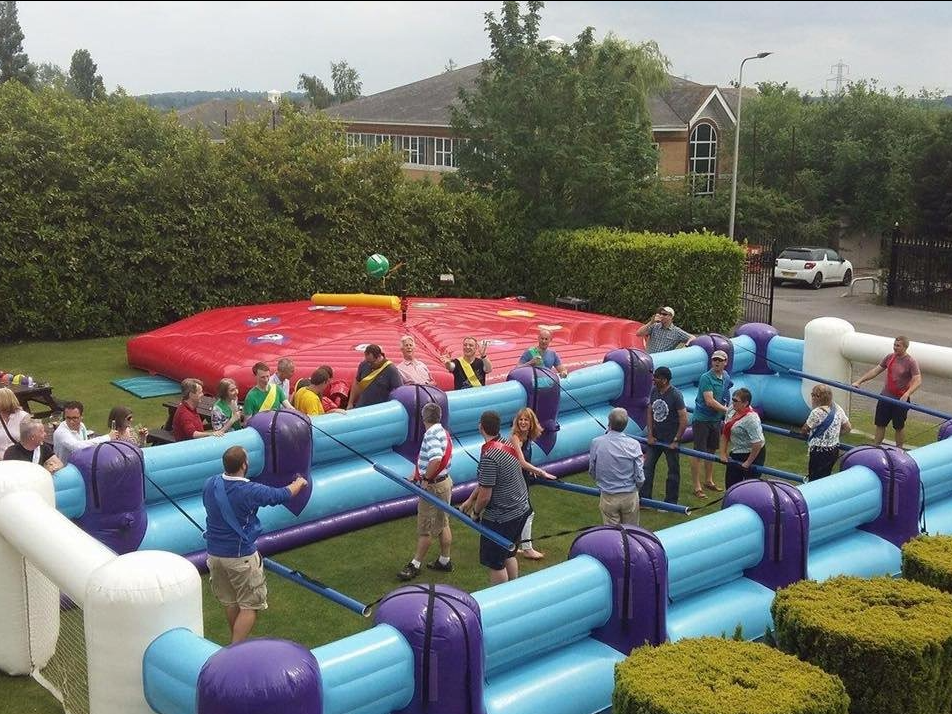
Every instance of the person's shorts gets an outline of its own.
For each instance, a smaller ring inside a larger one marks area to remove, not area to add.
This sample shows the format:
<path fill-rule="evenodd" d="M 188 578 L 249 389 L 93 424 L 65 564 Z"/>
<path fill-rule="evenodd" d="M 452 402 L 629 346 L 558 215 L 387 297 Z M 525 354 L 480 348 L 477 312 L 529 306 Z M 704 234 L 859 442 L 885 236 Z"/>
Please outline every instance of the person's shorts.
<path fill-rule="evenodd" d="M 839 449 L 836 447 L 824 447 L 822 448 L 813 448 L 809 449 L 808 463 L 808 479 L 812 481 L 831 475 L 834 467 L 839 457 Z"/>
<path fill-rule="evenodd" d="M 421 497 L 418 502 L 417 521 L 417 536 L 439 536 L 443 529 L 449 526 L 449 518 L 446 512 Z M 426 491 L 449 504 L 453 485 L 452 478 L 448 477 L 439 482 L 431 484 L 427 483 L 422 484 Z"/>
<path fill-rule="evenodd" d="M 721 430 L 721 421 L 715 422 L 698 421 L 692 424 L 693 432 L 693 443 L 696 450 L 708 453 L 716 453 L 719 449 Z"/>
<path fill-rule="evenodd" d="M 903 429 L 904 427 L 908 412 L 908 408 L 899 406 L 891 403 L 879 400 L 875 412 L 874 424 L 878 427 L 886 427 L 891 421 L 894 429 L 899 430 Z"/>
<path fill-rule="evenodd" d="M 491 540 L 484 535 L 480 535 L 480 564 L 492 570 L 501 570 L 505 568 L 505 560 L 515 556 L 515 551 L 510 551 Z M 505 522 L 496 522 L 483 518 L 481 524 L 508 540 L 518 545 L 524 525 L 531 511 L 527 512 L 516 518 Z"/>
<path fill-rule="evenodd" d="M 256 553 L 247 556 L 235 558 L 208 556 L 207 561 L 212 592 L 223 606 L 236 606 L 244 610 L 267 610 L 267 589 L 263 564 L 260 554 Z"/>

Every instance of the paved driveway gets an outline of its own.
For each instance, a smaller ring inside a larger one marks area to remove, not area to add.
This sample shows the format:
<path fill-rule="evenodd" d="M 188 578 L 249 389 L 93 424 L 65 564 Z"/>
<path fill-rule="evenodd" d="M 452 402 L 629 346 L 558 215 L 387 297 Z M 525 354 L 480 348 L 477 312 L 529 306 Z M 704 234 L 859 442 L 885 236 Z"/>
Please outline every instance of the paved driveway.
<path fill-rule="evenodd" d="M 826 316 L 838 317 L 848 321 L 860 332 L 887 336 L 906 335 L 910 340 L 952 347 L 952 315 L 948 315 L 876 304 L 870 294 L 841 297 L 847 290 L 841 286 L 830 286 L 817 290 L 796 286 L 784 286 L 775 288 L 773 326 L 783 335 L 802 339 L 804 325 L 815 317 Z M 915 401 L 952 415 L 952 380 L 925 376 L 923 385 L 915 396 Z M 866 385 L 877 391 L 883 387 L 881 375 L 877 380 Z M 854 375 L 858 378 L 870 365 L 854 366 Z M 865 398 L 858 397 L 853 399 L 853 409 L 858 409 Z"/>

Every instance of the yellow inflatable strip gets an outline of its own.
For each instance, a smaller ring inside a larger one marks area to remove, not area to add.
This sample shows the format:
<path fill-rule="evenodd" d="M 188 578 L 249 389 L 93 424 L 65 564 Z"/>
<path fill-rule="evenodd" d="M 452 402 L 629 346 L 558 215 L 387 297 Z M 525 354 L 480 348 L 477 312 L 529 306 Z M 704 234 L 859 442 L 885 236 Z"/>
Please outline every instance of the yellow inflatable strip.
<path fill-rule="evenodd" d="M 326 294 L 316 293 L 311 296 L 311 300 L 315 305 L 336 306 L 373 307 L 385 308 L 400 311 L 400 300 L 397 296 L 364 294 Z"/>

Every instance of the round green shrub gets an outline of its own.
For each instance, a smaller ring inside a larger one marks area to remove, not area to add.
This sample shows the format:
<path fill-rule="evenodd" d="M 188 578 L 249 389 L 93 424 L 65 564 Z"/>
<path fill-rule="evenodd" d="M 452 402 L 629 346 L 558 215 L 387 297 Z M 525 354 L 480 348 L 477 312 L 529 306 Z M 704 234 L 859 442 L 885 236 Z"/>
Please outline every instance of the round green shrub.
<path fill-rule="evenodd" d="M 902 574 L 906 578 L 952 593 L 952 536 L 921 536 L 906 543 L 902 548 Z"/>
<path fill-rule="evenodd" d="M 656 648 L 645 647 L 634 650 L 626 660 L 616 665 L 613 714 L 792 714 L 847 714 L 849 699 L 841 679 L 811 665 L 762 644 L 711 638 L 703 638 L 662 645 Z"/>
<path fill-rule="evenodd" d="M 777 643 L 780 648 L 841 677 L 850 696 L 853 714 L 936 714 L 949 711 L 952 704 L 952 596 L 922 584 L 900 579 L 879 578 L 870 580 L 841 577 L 821 583 L 802 581 L 778 592 L 772 607 Z"/>

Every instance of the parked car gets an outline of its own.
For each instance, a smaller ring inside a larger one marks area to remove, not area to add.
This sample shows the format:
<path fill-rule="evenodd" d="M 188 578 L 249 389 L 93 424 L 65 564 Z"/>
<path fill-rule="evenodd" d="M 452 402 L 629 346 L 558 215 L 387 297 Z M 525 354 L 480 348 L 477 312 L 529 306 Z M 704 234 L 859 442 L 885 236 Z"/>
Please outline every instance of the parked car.
<path fill-rule="evenodd" d="M 830 248 L 814 247 L 788 247 L 781 252 L 774 268 L 774 282 L 778 285 L 786 281 L 802 283 L 818 290 L 824 283 L 850 285 L 853 275 L 852 264 Z"/>

